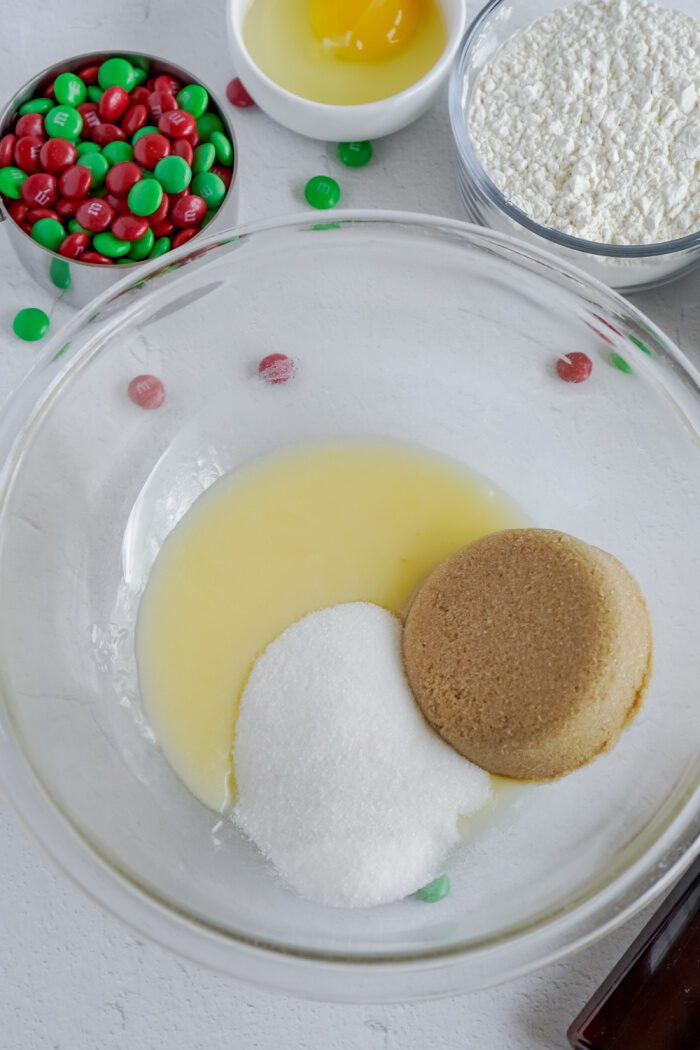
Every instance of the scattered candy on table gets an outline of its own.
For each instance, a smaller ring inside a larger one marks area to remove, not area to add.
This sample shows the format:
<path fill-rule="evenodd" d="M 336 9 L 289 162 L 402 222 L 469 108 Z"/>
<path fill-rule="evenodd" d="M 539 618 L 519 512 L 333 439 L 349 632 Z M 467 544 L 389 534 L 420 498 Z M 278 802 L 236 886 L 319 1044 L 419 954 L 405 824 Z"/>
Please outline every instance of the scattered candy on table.
<path fill-rule="evenodd" d="M 592 361 L 585 353 L 579 352 L 571 352 L 558 359 L 556 363 L 556 370 L 558 375 L 563 381 L 573 383 L 579 383 L 585 381 L 590 375 L 592 371 Z"/>
<path fill-rule="evenodd" d="M 416 897 L 420 900 L 429 903 L 436 903 L 444 899 L 450 893 L 451 885 L 448 875 L 441 875 L 416 892 Z"/>
<path fill-rule="evenodd" d="M 307 182 L 304 192 L 306 200 L 312 207 L 323 210 L 335 207 L 340 199 L 341 193 L 340 187 L 336 180 L 328 176 L 319 175 L 312 178 Z"/>
<path fill-rule="evenodd" d="M 201 84 L 183 84 L 168 74 L 149 76 L 148 59 L 115 57 L 59 74 L 43 94 L 21 105 L 12 130 L 0 137 L 0 194 L 11 218 L 39 244 L 67 258 L 101 265 L 154 258 L 191 238 L 222 204 L 232 179 L 233 146 L 217 113 L 211 111 L 209 93 Z"/>
<path fill-rule="evenodd" d="M 358 142 L 342 142 L 338 143 L 337 151 L 339 160 L 345 165 L 349 167 L 360 167 L 365 165 L 371 160 L 373 153 L 373 147 L 371 141 L 360 141 Z"/>
<path fill-rule="evenodd" d="M 29 307 L 19 310 L 13 320 L 13 331 L 17 337 L 26 341 L 36 341 L 44 337 L 49 330 L 50 322 L 48 315 L 42 310 L 38 308 Z"/>
<path fill-rule="evenodd" d="M 227 86 L 226 93 L 228 101 L 233 105 L 239 108 L 247 108 L 255 105 L 254 101 L 249 94 L 242 83 L 239 78 L 233 78 Z"/>
<path fill-rule="evenodd" d="M 291 379 L 295 371 L 295 364 L 292 358 L 280 353 L 274 353 L 268 355 L 261 360 L 258 366 L 259 375 L 267 382 L 274 384 L 280 384 L 285 383 Z"/>
<path fill-rule="evenodd" d="M 162 381 L 155 376 L 147 374 L 135 376 L 130 382 L 127 389 L 129 399 L 138 406 L 145 409 L 156 409 L 164 403 L 165 397 L 165 391 Z"/>

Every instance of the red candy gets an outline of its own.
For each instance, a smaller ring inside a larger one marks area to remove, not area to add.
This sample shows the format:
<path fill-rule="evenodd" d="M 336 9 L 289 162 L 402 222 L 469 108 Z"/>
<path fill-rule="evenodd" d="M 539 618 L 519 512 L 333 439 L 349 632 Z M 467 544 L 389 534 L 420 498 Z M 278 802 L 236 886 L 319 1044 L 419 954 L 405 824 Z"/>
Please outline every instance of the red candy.
<path fill-rule="evenodd" d="M 295 370 L 294 360 L 283 354 L 276 353 L 265 356 L 259 363 L 258 368 L 259 375 L 266 381 L 273 384 L 280 384 L 285 383 L 291 379 Z"/>
<path fill-rule="evenodd" d="M 149 94 L 147 105 L 151 117 L 157 121 L 166 112 L 174 110 L 178 108 L 177 102 L 174 96 L 168 92 L 160 91 L 154 91 Z"/>
<path fill-rule="evenodd" d="M 147 118 L 147 110 L 145 104 L 133 104 L 126 112 L 123 117 L 121 123 L 121 128 L 127 137 L 133 136 L 139 129 L 145 125 Z"/>
<path fill-rule="evenodd" d="M 64 197 L 71 198 L 81 198 L 86 195 L 91 185 L 92 179 L 92 175 L 90 169 L 78 164 L 67 169 L 60 177 L 59 184 L 61 193 Z"/>
<path fill-rule="evenodd" d="M 160 131 L 172 138 L 188 137 L 197 132 L 196 121 L 193 115 L 188 112 L 178 109 L 162 114 L 158 122 L 158 127 Z"/>
<path fill-rule="evenodd" d="M 135 241 L 146 235 L 149 228 L 149 223 L 147 218 L 129 214 L 118 215 L 114 220 L 112 224 L 112 232 L 117 239 L 127 241 Z"/>
<path fill-rule="evenodd" d="M 156 377 L 152 375 L 140 375 L 133 378 L 128 386 L 128 395 L 131 401 L 138 406 L 147 409 L 155 409 L 161 406 L 165 399 L 165 391 L 162 382 Z"/>
<path fill-rule="evenodd" d="M 8 206 L 8 212 L 11 217 L 16 223 L 21 224 L 24 222 L 28 213 L 29 209 L 28 205 L 22 201 L 14 200 Z"/>
<path fill-rule="evenodd" d="M 187 242 L 189 240 L 199 232 L 198 228 L 188 228 L 180 230 L 172 239 L 171 247 L 176 248 Z"/>
<path fill-rule="evenodd" d="M 29 209 L 26 216 L 26 220 L 31 226 L 40 219 L 46 218 L 50 218 L 55 220 L 59 220 L 59 216 L 54 210 L 44 207 L 35 207 Z"/>
<path fill-rule="evenodd" d="M 123 196 L 119 196 L 108 192 L 103 199 L 112 207 L 116 216 L 127 214 L 130 214 L 127 197 Z"/>
<path fill-rule="evenodd" d="M 148 217 L 151 226 L 159 222 L 166 217 L 170 206 L 170 199 L 168 194 L 164 193 L 161 202 L 156 210 Z"/>
<path fill-rule="evenodd" d="M 74 216 L 80 203 L 80 199 L 73 199 L 66 197 L 62 197 L 55 203 L 55 210 L 60 217 L 69 218 Z"/>
<path fill-rule="evenodd" d="M 102 254 L 95 251 L 85 251 L 81 257 L 81 261 L 87 263 L 112 264 L 113 260 L 110 258 Z"/>
<path fill-rule="evenodd" d="M 42 90 L 42 96 L 50 98 L 54 98 L 54 80 L 50 80 Z"/>
<path fill-rule="evenodd" d="M 9 133 L 0 138 L 0 168 L 11 165 L 14 158 L 14 149 L 17 139 L 16 135 Z"/>
<path fill-rule="evenodd" d="M 170 218 L 175 226 L 183 228 L 200 225 L 207 211 L 206 203 L 202 198 L 195 195 L 189 194 L 177 200 L 171 209 L 170 214 Z"/>
<path fill-rule="evenodd" d="M 89 86 L 95 86 L 98 82 L 99 64 L 95 64 L 84 67 L 76 73 L 84 83 Z"/>
<path fill-rule="evenodd" d="M 93 133 L 102 123 L 99 116 L 97 103 L 92 102 L 86 102 L 80 104 L 77 108 L 83 119 L 85 127 Z"/>
<path fill-rule="evenodd" d="M 148 101 L 148 97 L 151 92 L 151 90 L 142 84 L 135 88 L 130 93 L 130 101 L 132 106 L 137 105 L 142 105 L 146 106 Z"/>
<path fill-rule="evenodd" d="M 181 138 L 176 140 L 175 140 L 172 146 L 172 152 L 186 161 L 191 166 L 193 162 L 193 153 L 194 153 L 192 144 L 186 138 Z"/>
<path fill-rule="evenodd" d="M 140 137 L 134 146 L 134 158 L 136 162 L 146 169 L 153 170 L 159 161 L 171 153 L 171 144 L 163 134 L 150 133 Z"/>
<path fill-rule="evenodd" d="M 164 236 L 169 236 L 172 232 L 174 228 L 173 222 L 167 217 L 155 222 L 151 221 L 150 226 L 156 238 Z"/>
<path fill-rule="evenodd" d="M 45 137 L 43 116 L 38 113 L 27 113 L 19 118 L 15 127 L 15 133 L 18 138 L 24 136 L 38 136 L 43 139 Z"/>
<path fill-rule="evenodd" d="M 76 232 L 67 236 L 61 244 L 58 250 L 59 254 L 67 258 L 76 259 L 84 253 L 88 247 L 90 239 L 88 234 Z"/>
<path fill-rule="evenodd" d="M 141 178 L 141 171 L 138 164 L 132 161 L 124 161 L 116 164 L 107 172 L 106 179 L 106 185 L 109 192 L 116 195 L 121 196 L 128 194 L 130 190 Z"/>
<path fill-rule="evenodd" d="M 45 171 L 52 174 L 59 174 L 76 162 L 78 156 L 76 148 L 73 144 L 63 138 L 52 138 L 43 143 L 40 152 L 40 161 Z"/>
<path fill-rule="evenodd" d="M 560 378 L 566 382 L 575 383 L 579 383 L 585 380 L 590 376 L 592 369 L 592 361 L 585 353 L 579 352 L 572 352 L 558 359 L 556 366 L 556 371 Z"/>
<path fill-rule="evenodd" d="M 28 176 L 22 185 L 21 191 L 23 200 L 31 206 L 47 207 L 55 202 L 58 195 L 56 178 L 52 175 L 40 172 Z"/>
<path fill-rule="evenodd" d="M 85 199 L 76 210 L 76 219 L 83 228 L 94 233 L 106 230 L 110 225 L 114 216 L 114 209 L 101 198 Z"/>
<path fill-rule="evenodd" d="M 232 177 L 232 169 L 223 166 L 217 163 L 212 165 L 211 171 L 222 179 L 227 190 L 230 186 Z"/>
<path fill-rule="evenodd" d="M 156 77 L 154 81 L 154 86 L 153 90 L 160 92 L 166 92 L 175 95 L 181 90 L 181 85 L 178 80 L 171 76 L 166 74 L 163 74 Z"/>
<path fill-rule="evenodd" d="M 114 85 L 106 89 L 103 94 L 98 105 L 98 111 L 101 119 L 109 124 L 114 124 L 124 115 L 130 105 L 130 97 L 126 90 L 120 86 Z"/>
<path fill-rule="evenodd" d="M 40 158 L 40 152 L 44 141 L 39 136 L 24 136 L 17 139 L 14 150 L 14 157 L 16 165 L 25 172 L 29 174 L 41 171 L 42 165 Z"/>
<path fill-rule="evenodd" d="M 231 104 L 239 108 L 245 108 L 256 105 L 254 101 L 245 88 L 239 78 L 234 78 L 227 84 L 226 93 L 228 99 Z"/>
<path fill-rule="evenodd" d="M 92 141 L 102 147 L 113 141 L 124 141 L 126 137 L 121 128 L 111 122 L 97 125 L 92 131 Z"/>

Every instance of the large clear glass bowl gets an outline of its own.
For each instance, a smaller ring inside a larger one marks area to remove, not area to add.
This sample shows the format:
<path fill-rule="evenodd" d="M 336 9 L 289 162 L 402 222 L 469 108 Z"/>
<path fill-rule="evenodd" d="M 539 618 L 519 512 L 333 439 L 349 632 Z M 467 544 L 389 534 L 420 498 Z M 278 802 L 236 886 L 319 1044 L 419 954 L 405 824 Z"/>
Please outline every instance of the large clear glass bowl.
<path fill-rule="evenodd" d="M 472 142 L 468 127 L 468 117 L 474 88 L 483 67 L 509 38 L 539 18 L 570 4 L 574 0 L 490 0 L 468 28 L 452 71 L 449 92 L 450 120 L 455 147 L 459 186 L 468 219 L 491 228 L 520 237 L 546 248 L 617 290 L 627 293 L 636 292 L 672 281 L 700 265 L 700 230 L 675 240 L 647 245 L 611 245 L 574 237 L 539 224 L 513 203 L 496 185 L 482 165 Z M 662 5 L 698 17 L 700 5 L 698 0 L 655 0 Z"/>
<path fill-rule="evenodd" d="M 462 223 L 391 213 L 342 213 L 319 225 L 304 217 L 238 230 L 152 263 L 87 309 L 54 339 L 34 373 L 9 402 L 0 420 L 0 783 L 53 857 L 90 893 L 141 931 L 195 959 L 243 979 L 309 996 L 353 1000 L 411 998 L 454 992 L 496 982 L 561 955 L 603 934 L 665 888 L 698 848 L 700 600 L 700 402 L 697 373 L 673 344 L 635 309 L 606 288 L 515 240 Z M 438 906 L 409 900 L 360 911 L 323 908 L 288 891 L 225 817 L 208 811 L 179 783 L 159 749 L 142 711 L 134 657 L 134 620 L 148 572 L 166 535 L 197 496 L 223 474 L 270 449 L 337 435 L 401 438 L 458 458 L 511 494 L 535 524 L 569 531 L 618 555 L 639 579 L 651 605 L 656 641 L 655 673 L 645 708 L 612 753 L 558 782 L 513 789 L 479 822 L 449 866 L 454 892 Z M 158 374 L 168 391 L 164 407 L 146 412 L 127 400 L 126 385 L 138 373 Z M 258 359 L 271 352 L 291 353 L 300 366 L 293 383 L 271 387 L 257 378 Z M 586 352 L 594 362 L 592 376 L 578 387 L 560 381 L 554 367 L 560 354 Z M 611 351 L 626 359 L 629 373 L 610 364 Z"/>

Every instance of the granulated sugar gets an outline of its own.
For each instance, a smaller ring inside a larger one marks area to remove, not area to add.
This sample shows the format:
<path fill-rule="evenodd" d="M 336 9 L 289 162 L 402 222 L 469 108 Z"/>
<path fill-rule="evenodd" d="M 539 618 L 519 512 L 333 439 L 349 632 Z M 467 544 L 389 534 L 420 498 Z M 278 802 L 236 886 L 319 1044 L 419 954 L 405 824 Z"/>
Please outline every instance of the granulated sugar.
<path fill-rule="evenodd" d="M 506 197 L 541 224 L 578 237 L 610 244 L 647 244 L 682 237 L 700 230 L 700 22 L 691 16 L 644 0 L 585 0 L 555 11 L 508 39 L 483 68 L 474 90 L 467 122 L 476 150 L 487 172 Z"/>
<path fill-rule="evenodd" d="M 443 871 L 448 854 L 458 840 L 457 819 L 484 806 L 491 793 L 489 776 L 458 755 L 430 729 L 417 708 L 406 681 L 402 665 L 400 622 L 388 612 L 369 603 L 351 603 L 313 613 L 286 630 L 258 659 L 244 691 L 234 750 L 239 796 L 233 820 L 255 842 L 290 886 L 306 897 L 331 905 L 360 907 L 392 902 L 417 890 Z"/>

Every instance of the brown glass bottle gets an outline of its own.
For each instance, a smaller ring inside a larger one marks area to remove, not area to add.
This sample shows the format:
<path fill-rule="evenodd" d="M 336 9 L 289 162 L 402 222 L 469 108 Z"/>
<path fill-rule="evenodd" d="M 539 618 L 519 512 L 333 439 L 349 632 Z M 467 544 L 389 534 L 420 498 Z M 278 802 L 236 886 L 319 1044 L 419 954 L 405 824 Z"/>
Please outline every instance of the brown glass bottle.
<path fill-rule="evenodd" d="M 700 1050 L 700 859 L 697 859 L 568 1029 L 568 1038 L 574 1050 Z"/>

